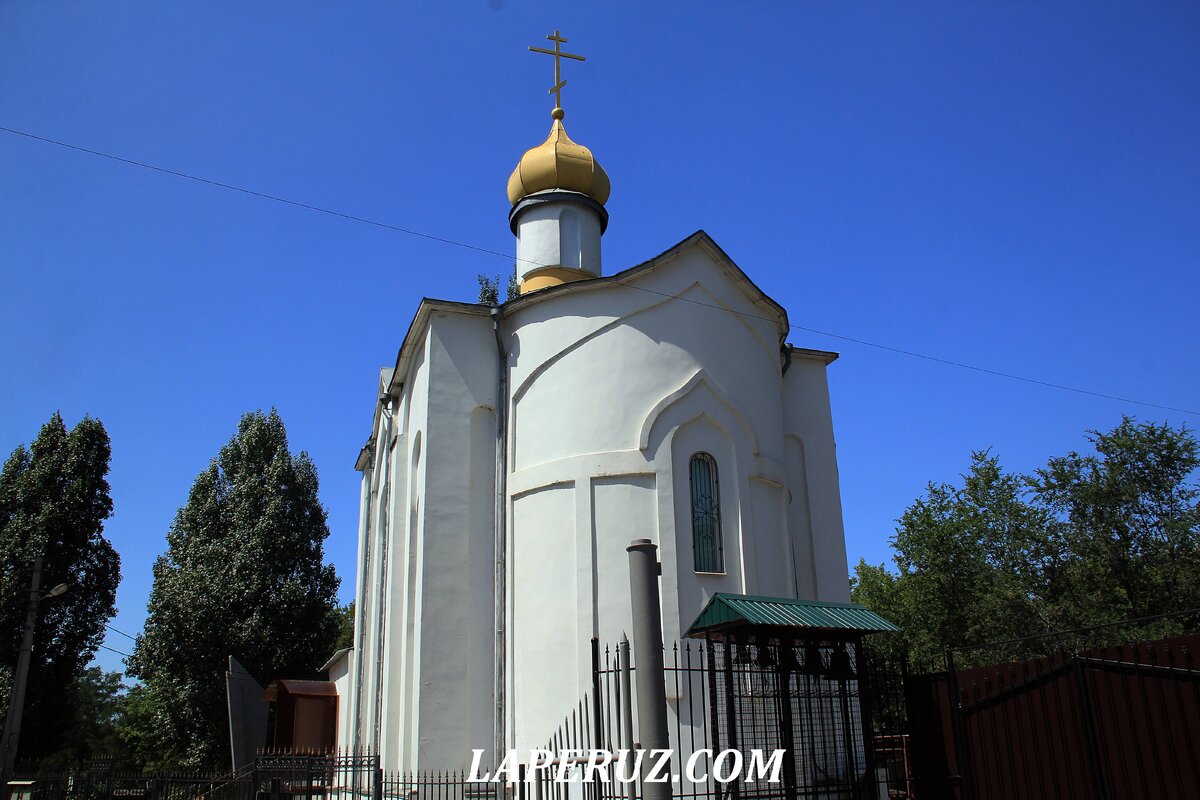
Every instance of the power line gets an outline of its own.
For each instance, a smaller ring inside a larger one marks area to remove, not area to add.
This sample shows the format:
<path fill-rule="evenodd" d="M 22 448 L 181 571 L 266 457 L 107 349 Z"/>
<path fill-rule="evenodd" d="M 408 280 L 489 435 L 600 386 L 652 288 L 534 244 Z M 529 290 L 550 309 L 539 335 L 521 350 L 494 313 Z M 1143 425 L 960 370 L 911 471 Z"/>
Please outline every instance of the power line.
<path fill-rule="evenodd" d="M 510 258 L 509 254 L 445 238 L 294 200 L 253 190 L 222 182 L 95 150 L 23 131 L 0 126 L 1 131 L 118 162 L 209 185 L 341 218 L 487 254 Z"/>
<path fill-rule="evenodd" d="M 486 254 L 545 267 L 539 262 L 486 248 L 275 195 L 254 190 L 131 159 L 11 128 L 0 126 L 0 131 L 121 163 L 268 200 L 392 231 Z M 788 329 L 810 333 L 944 365 L 1063 391 L 1156 409 L 1200 416 L 1200 411 L 1133 399 L 1038 379 L 939 357 L 876 342 L 790 323 Z M 625 282 L 623 286 L 681 301 L 730 313 L 743 317 L 775 322 L 770 318 L 739 312 L 720 306 Z"/>
<path fill-rule="evenodd" d="M 131 640 L 136 642 L 137 638 L 114 627 L 105 623 L 106 628 Z"/>
<path fill-rule="evenodd" d="M 109 651 L 127 658 L 131 657 L 131 655 L 120 651 L 102 644 L 97 647 Z"/>
<path fill-rule="evenodd" d="M 1073 392 L 1085 395 L 1164 410 L 1200 416 L 1200 411 L 1146 402 L 1055 383 L 929 355 L 917 352 L 795 324 L 789 322 L 789 329 L 811 333 L 946 365 L 1050 388 Z M 731 310 L 722 306 L 695 300 L 631 284 L 622 284 L 628 287 L 718 310 L 753 319 L 775 322 L 770 318 Z"/>

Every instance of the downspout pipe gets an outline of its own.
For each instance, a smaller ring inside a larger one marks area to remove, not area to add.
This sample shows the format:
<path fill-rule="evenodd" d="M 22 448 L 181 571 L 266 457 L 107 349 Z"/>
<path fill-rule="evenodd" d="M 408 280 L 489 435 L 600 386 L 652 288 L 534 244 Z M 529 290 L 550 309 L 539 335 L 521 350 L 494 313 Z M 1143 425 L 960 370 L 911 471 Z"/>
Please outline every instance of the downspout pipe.
<path fill-rule="evenodd" d="M 378 522 L 380 589 L 378 597 L 377 650 L 375 688 L 375 727 L 373 749 L 376 753 L 383 753 L 382 730 L 384 679 L 384 664 L 387 638 L 388 586 L 389 549 L 391 544 L 391 517 L 390 519 L 393 421 L 393 399 L 388 390 L 380 396 L 381 412 L 384 419 L 383 454 L 383 472 L 377 516 Z"/>
<path fill-rule="evenodd" d="M 365 593 L 371 585 L 370 577 L 372 565 L 370 556 L 372 529 L 371 520 L 372 468 L 368 465 L 364 470 L 364 479 L 366 486 L 362 503 L 361 512 L 364 521 L 361 584 L 358 588 L 356 608 L 356 636 L 357 642 L 354 655 L 355 679 L 353 752 L 357 753 L 362 752 L 362 737 L 363 684 L 366 672 L 365 667 L 365 653 L 366 629 L 369 623 L 366 612 Z M 372 462 L 374 458 L 374 441 L 370 442 Z"/>
<path fill-rule="evenodd" d="M 493 766 L 497 766 L 506 752 L 507 712 L 506 700 L 507 680 L 506 662 L 507 656 L 507 518 L 507 424 L 508 398 L 508 364 L 503 331 L 504 312 L 502 306 L 495 304 L 490 309 L 497 351 L 496 454 L 495 479 L 494 596 L 495 624 L 494 681 L 494 719 Z"/>

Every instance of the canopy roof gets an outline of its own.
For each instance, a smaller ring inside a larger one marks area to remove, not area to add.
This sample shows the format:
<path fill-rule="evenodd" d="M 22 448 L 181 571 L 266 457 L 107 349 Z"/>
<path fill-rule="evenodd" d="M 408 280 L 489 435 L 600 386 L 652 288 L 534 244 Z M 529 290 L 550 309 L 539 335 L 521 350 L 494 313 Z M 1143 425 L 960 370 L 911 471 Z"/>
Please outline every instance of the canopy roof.
<path fill-rule="evenodd" d="M 281 694 L 289 694 L 295 696 L 324 697 L 337 697 L 337 692 L 334 683 L 325 681 L 301 680 L 280 679 L 272 682 L 268 686 L 262 700 L 273 702 L 278 700 Z"/>
<path fill-rule="evenodd" d="M 723 638 L 724 633 L 750 628 L 798 629 L 851 633 L 895 632 L 900 629 L 865 607 L 855 604 L 716 593 L 686 632 L 687 637 Z"/>

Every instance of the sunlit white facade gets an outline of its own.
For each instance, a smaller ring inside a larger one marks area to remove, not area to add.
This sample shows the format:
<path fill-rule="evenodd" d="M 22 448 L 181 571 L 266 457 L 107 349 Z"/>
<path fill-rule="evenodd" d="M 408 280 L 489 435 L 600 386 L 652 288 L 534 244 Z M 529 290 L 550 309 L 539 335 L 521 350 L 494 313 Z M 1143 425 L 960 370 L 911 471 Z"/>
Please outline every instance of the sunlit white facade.
<path fill-rule="evenodd" d="M 587 277 L 529 292 L 499 308 L 425 299 L 406 333 L 395 366 L 381 371 L 369 441 L 358 460 L 362 483 L 355 648 L 338 663 L 339 746 L 379 751 L 385 769 L 463 769 L 475 748 L 492 749 L 499 725 L 506 748 L 540 747 L 591 684 L 589 639 L 612 643 L 631 628 L 626 547 L 632 538 L 649 537 L 661 548 L 664 639 L 677 639 L 715 591 L 848 602 L 847 566 L 826 369 L 836 355 L 786 346 L 787 316 L 701 231 L 650 261 L 606 277 Z M 693 474 L 698 455 L 713 466 L 714 503 L 696 520 L 705 472 Z"/>

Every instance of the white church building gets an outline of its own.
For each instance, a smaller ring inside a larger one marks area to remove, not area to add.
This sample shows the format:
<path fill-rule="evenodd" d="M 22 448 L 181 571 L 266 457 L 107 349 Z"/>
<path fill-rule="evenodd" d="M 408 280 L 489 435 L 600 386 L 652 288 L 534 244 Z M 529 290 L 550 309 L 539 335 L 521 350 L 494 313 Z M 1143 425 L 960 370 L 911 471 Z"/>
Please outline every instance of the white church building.
<path fill-rule="evenodd" d="M 355 465 L 362 475 L 354 646 L 328 665 L 339 694 L 338 747 L 379 752 L 383 769 L 463 769 L 476 749 L 540 747 L 591 685 L 590 638 L 613 644 L 632 629 L 627 548 L 632 538 L 649 538 L 659 546 L 664 640 L 677 640 L 715 592 L 848 602 L 849 593 L 837 464 L 826 371 L 837 354 L 789 345 L 787 314 L 702 230 L 639 265 L 605 270 L 600 257 L 610 180 L 588 149 L 569 140 L 556 107 L 549 138 L 523 155 L 507 186 L 521 295 L 498 306 L 426 299 L 418 306 L 393 366 L 381 370 L 369 439 Z"/>

